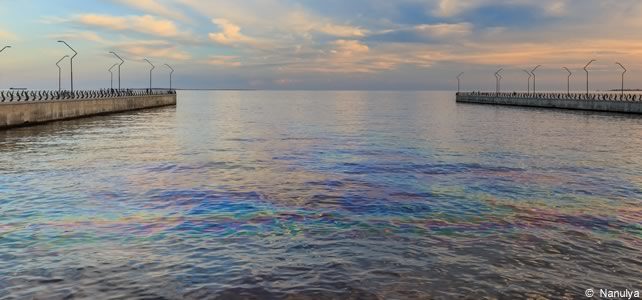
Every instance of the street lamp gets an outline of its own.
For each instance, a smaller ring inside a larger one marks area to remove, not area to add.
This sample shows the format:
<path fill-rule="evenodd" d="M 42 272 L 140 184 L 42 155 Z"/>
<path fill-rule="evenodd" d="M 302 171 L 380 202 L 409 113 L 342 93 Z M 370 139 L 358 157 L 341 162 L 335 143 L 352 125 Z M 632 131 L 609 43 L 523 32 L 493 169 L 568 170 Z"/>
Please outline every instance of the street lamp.
<path fill-rule="evenodd" d="M 461 76 L 463 76 L 464 72 L 461 72 L 457 77 L 457 88 L 458 86 L 457 90 L 458 94 L 460 91 L 460 86 Z"/>
<path fill-rule="evenodd" d="M 526 73 L 529 77 L 528 77 L 527 94 L 530 94 L 530 83 L 532 76 L 532 74 L 528 71 L 524 69 L 522 71 Z"/>
<path fill-rule="evenodd" d="M 537 93 L 536 92 L 536 74 L 534 73 L 540 66 L 541 68 L 541 65 L 537 65 L 537 66 L 529 72 L 532 74 L 533 78 L 533 94 Z"/>
<path fill-rule="evenodd" d="M 588 69 L 587 69 L 590 64 L 596 61 L 597 60 L 593 59 L 586 64 L 583 69 L 585 70 L 586 74 L 586 90 L 587 96 L 589 93 L 589 73 Z"/>
<path fill-rule="evenodd" d="M 64 44 L 74 52 L 74 55 L 70 57 L 70 67 L 71 85 L 71 91 L 72 93 L 74 89 L 73 86 L 74 86 L 73 79 L 73 60 L 77 55 L 78 53 L 68 44 L 64 41 L 60 40 L 58 42 Z"/>
<path fill-rule="evenodd" d="M 570 79 L 572 75 L 572 73 L 567 67 L 563 67 L 563 69 L 567 71 L 569 73 L 567 79 L 567 94 L 570 94 Z"/>
<path fill-rule="evenodd" d="M 621 63 L 617 62 L 615 63 L 618 65 L 624 70 L 621 76 L 622 76 L 622 81 L 621 90 L 622 96 L 624 93 L 624 76 L 627 71 L 627 70 Z"/>
<path fill-rule="evenodd" d="M 122 63 L 118 64 L 118 88 L 120 91 L 121 87 L 121 67 L 124 63 L 125 61 L 117 54 L 113 51 L 112 51 L 108 53 L 110 53 L 116 56 L 121 62 Z"/>
<path fill-rule="evenodd" d="M 4 51 L 5 49 L 10 48 L 12 47 L 10 46 L 4 46 L 1 50 L 0 48 L 0 53 Z"/>
<path fill-rule="evenodd" d="M 503 78 L 499 73 L 503 71 L 503 68 L 500 68 L 496 73 L 495 71 L 496 83 L 496 93 L 499 93 L 501 90 L 501 79 Z"/>
<path fill-rule="evenodd" d="M 61 90 L 61 68 L 59 64 L 61 62 L 66 58 L 70 56 L 66 55 L 65 55 L 58 61 L 57 61 L 56 65 L 58 68 L 58 77 L 59 89 L 59 93 Z"/>
<path fill-rule="evenodd" d="M 112 91 L 113 89 L 113 74 L 112 69 L 117 66 L 119 65 L 117 64 L 115 64 L 111 66 L 108 70 L 110 73 L 110 87 Z"/>
<path fill-rule="evenodd" d="M 494 75 L 496 79 L 496 87 L 495 91 L 497 95 L 498 92 L 498 79 L 499 81 L 498 76 L 496 71 L 494 74 Z"/>
<path fill-rule="evenodd" d="M 155 68 L 155 66 L 146 58 L 143 59 L 153 67 L 150 70 L 150 78 L 149 76 L 150 82 L 150 87 L 149 85 L 150 92 L 151 94 L 152 88 L 152 72 Z"/>
<path fill-rule="evenodd" d="M 169 74 L 169 88 L 171 91 L 172 87 L 172 74 L 174 73 L 174 69 L 169 65 L 167 64 L 163 64 L 166 66 L 171 70 Z"/>

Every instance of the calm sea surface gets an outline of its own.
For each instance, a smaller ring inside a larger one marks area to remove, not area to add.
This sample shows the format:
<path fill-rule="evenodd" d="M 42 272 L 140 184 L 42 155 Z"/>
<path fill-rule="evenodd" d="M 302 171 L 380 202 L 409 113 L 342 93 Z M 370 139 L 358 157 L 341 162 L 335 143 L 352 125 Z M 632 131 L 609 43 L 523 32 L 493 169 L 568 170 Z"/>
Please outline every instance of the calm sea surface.
<path fill-rule="evenodd" d="M 0 132 L 0 298 L 53 298 L 132 299 L 136 298 L 251 299 L 441 299 L 493 297 L 502 298 L 583 298 L 585 288 L 642 290 L 642 118 L 637 116 L 466 104 L 455 104 L 452 92 L 301 92 L 227 91 L 223 92 L 180 92 L 179 106 L 55 123 Z"/>

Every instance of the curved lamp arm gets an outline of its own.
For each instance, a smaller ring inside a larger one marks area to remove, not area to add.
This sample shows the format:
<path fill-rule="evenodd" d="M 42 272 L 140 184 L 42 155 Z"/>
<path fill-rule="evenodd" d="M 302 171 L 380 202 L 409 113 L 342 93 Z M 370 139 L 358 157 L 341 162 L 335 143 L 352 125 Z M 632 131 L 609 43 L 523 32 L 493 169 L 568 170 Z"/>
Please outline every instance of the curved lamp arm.
<path fill-rule="evenodd" d="M 71 59 L 75 58 L 77 56 L 78 52 L 74 49 L 67 43 L 64 41 L 60 40 L 57 42 L 65 44 L 65 45 L 75 53 L 73 54 L 75 55 L 71 56 Z"/>
<path fill-rule="evenodd" d="M 173 74 L 174 70 L 170 65 L 166 64 L 163 65 L 166 66 L 171 70 L 171 74 L 172 72 Z"/>
<path fill-rule="evenodd" d="M 589 66 L 590 65 L 597 60 L 594 59 L 590 61 L 584 66 L 584 67 L 583 69 L 588 72 L 588 69 L 587 69 Z"/>
<path fill-rule="evenodd" d="M 59 69 L 60 68 L 59 63 L 63 61 L 63 60 L 68 57 L 70 56 L 67 55 L 63 56 L 58 62 L 57 60 L 56 67 L 57 65 Z"/>
<path fill-rule="evenodd" d="M 615 63 L 620 66 L 623 70 L 623 74 L 627 72 L 627 70 L 621 63 L 617 62 Z"/>
<path fill-rule="evenodd" d="M 154 70 L 155 69 L 155 65 L 154 65 L 146 58 L 143 59 L 152 66 L 152 69 L 150 70 Z"/>
<path fill-rule="evenodd" d="M 108 52 L 116 56 L 121 62 L 119 65 L 119 66 L 123 66 L 121 65 L 124 64 L 125 61 L 116 53 L 113 51 Z"/>

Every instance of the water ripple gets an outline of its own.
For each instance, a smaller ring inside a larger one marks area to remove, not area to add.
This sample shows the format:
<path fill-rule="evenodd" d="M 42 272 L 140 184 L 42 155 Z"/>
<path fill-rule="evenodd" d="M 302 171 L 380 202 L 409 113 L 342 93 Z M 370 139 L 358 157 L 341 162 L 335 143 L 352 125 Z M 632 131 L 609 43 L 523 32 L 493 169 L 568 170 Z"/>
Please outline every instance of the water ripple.
<path fill-rule="evenodd" d="M 182 92 L 178 108 L 168 108 L 64 122 L 0 132 L 0 299 L 28 298 L 175 299 L 415 299 L 492 298 L 573 299 L 582 297 L 585 288 L 640 289 L 642 262 L 642 161 L 638 153 L 642 146 L 642 122 L 639 118 L 453 104 L 450 94 L 402 92 Z"/>

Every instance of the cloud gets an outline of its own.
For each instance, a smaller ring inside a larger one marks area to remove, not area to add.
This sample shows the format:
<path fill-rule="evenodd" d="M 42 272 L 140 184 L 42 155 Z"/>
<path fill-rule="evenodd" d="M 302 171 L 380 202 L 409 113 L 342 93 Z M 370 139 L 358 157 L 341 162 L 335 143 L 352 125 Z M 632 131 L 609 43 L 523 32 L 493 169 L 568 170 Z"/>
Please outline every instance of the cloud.
<path fill-rule="evenodd" d="M 357 40 L 342 40 L 331 41 L 322 51 L 311 52 L 302 50 L 303 54 L 287 53 L 288 57 L 278 70 L 283 73 L 293 73 L 298 74 L 321 73 L 369 74 L 393 70 L 403 65 L 413 65 L 421 67 L 426 67 L 432 65 L 432 56 L 421 50 L 412 49 L 411 51 L 405 46 L 384 47 L 383 46 L 373 49 L 367 45 Z M 317 53 L 312 56 L 311 53 Z"/>
<path fill-rule="evenodd" d="M 364 30 L 355 26 L 336 24 L 325 18 L 317 17 L 299 9 L 298 11 L 294 11 L 282 17 L 280 26 L 281 26 L 280 30 L 288 31 L 296 33 L 302 36 L 308 37 L 313 33 L 319 33 L 336 37 L 341 37 L 345 38 L 350 37 L 362 37 L 366 34 Z"/>
<path fill-rule="evenodd" d="M 566 14 L 567 12 L 567 5 L 566 1 L 560 0 L 556 1 L 553 1 L 547 5 L 546 10 L 549 14 L 554 15 L 561 16 Z"/>
<path fill-rule="evenodd" d="M 4 30 L 0 29 L 0 39 L 9 40 L 15 40 L 17 37 L 14 33 Z"/>
<path fill-rule="evenodd" d="M 464 2 L 466 1 L 450 0 L 440 0 L 433 11 L 433 14 L 438 16 L 445 17 L 450 17 L 459 14 L 467 8 L 473 6 L 473 2 L 474 3 L 479 1 L 470 1 Z"/>
<path fill-rule="evenodd" d="M 209 33 L 208 36 L 211 41 L 224 45 L 228 46 L 242 44 L 256 44 L 256 40 L 248 37 L 244 35 L 240 32 L 242 28 L 232 23 L 226 19 L 214 19 L 211 21 L 220 28 L 220 32 L 213 33 Z"/>
<path fill-rule="evenodd" d="M 614 61 L 620 60 L 631 68 L 631 75 L 637 74 L 634 68 L 642 66 L 642 45 L 638 42 L 642 28 L 642 2 L 638 0 L 605 1 L 601 0 L 378 0 L 324 1 L 270 0 L 106 0 L 119 5 L 116 13 L 95 10 L 94 0 L 80 3 L 77 9 L 85 14 L 57 17 L 38 17 L 42 21 L 60 28 L 54 31 L 65 33 L 55 38 L 77 39 L 99 43 L 98 50 L 113 49 L 132 59 L 141 59 L 144 55 L 154 59 L 184 60 L 184 65 L 204 71 L 219 67 L 229 74 L 264 80 L 265 84 L 293 85 L 301 84 L 291 79 L 310 78 L 333 80 L 341 76 L 366 78 L 400 76 L 399 82 L 412 79 L 408 74 L 421 74 L 438 77 L 439 71 L 457 65 L 458 69 L 495 69 L 495 65 L 515 70 L 535 62 L 558 70 L 563 65 L 579 65 L 593 57 L 615 69 Z M 49 29 L 42 32 L 13 26 L 21 37 L 48 35 Z M 437 74 L 421 70 L 433 66 Z M 0 32 L 0 42 L 7 37 L 7 32 Z M 595 26 L 595 20 L 600 20 L 600 26 Z"/>
<path fill-rule="evenodd" d="M 112 0 L 115 2 L 134 8 L 149 14 L 153 14 L 176 20 L 186 21 L 190 20 L 183 13 L 177 12 L 175 8 L 171 8 L 160 3 L 156 0 Z"/>
<path fill-rule="evenodd" d="M 341 37 L 345 38 L 350 37 L 365 37 L 366 31 L 358 27 L 347 25 L 337 24 L 328 19 L 315 16 L 303 10 L 295 10 L 280 17 L 281 24 L 276 25 L 280 26 L 280 30 L 295 32 L 301 35 L 307 36 L 313 33 L 320 33 L 336 37 Z"/>
<path fill-rule="evenodd" d="M 66 33 L 55 35 L 51 35 L 51 39 L 59 39 L 72 41 L 77 40 L 81 40 L 99 43 L 104 44 L 109 42 L 95 32 L 91 31 L 71 31 Z"/>
<path fill-rule="evenodd" d="M 129 59 L 141 60 L 146 57 L 152 59 L 163 59 L 183 61 L 191 59 L 193 57 L 187 52 L 177 49 L 175 45 L 166 41 L 158 40 L 146 40 L 142 41 L 133 41 L 116 44 L 114 47 L 125 54 Z"/>
<path fill-rule="evenodd" d="M 292 5 L 286 1 L 272 0 L 242 0 L 238 1 L 218 0 L 201 1 L 197 0 L 179 0 L 181 4 L 185 5 L 209 18 L 224 19 L 232 23 L 245 28 L 250 28 L 254 31 L 268 32 L 274 35 L 288 35 L 295 34 L 299 36 L 308 37 L 314 33 L 318 33 L 338 37 L 361 37 L 366 34 L 366 30 L 347 24 L 340 24 L 328 18 L 310 12 L 300 5 Z"/>
<path fill-rule="evenodd" d="M 60 25 L 69 22 L 69 19 L 67 18 L 62 17 L 58 16 L 44 16 L 40 18 L 39 18 L 38 22 L 49 25 Z"/>
<path fill-rule="evenodd" d="M 82 15 L 77 18 L 78 23 L 86 25 L 106 28 L 114 30 L 125 30 L 129 29 L 127 25 L 128 21 L 125 17 L 118 17 L 102 15 L 90 14 L 85 14 L 87 15 Z"/>
<path fill-rule="evenodd" d="M 420 25 L 413 28 L 416 31 L 424 35 L 435 37 L 459 37 L 467 35 L 471 33 L 472 29 L 472 25 L 468 23 L 458 23 L 456 24 L 430 24 Z"/>
<path fill-rule="evenodd" d="M 438 24 L 425 24 L 397 29 L 387 30 L 374 34 L 368 37 L 368 40 L 388 42 L 424 43 L 429 43 L 442 41 L 443 42 L 452 41 L 456 39 L 461 39 L 468 36 L 472 33 L 473 28 L 470 23 L 456 23 L 452 24 L 446 23 L 442 23 Z"/>
<path fill-rule="evenodd" d="M 340 57 L 352 57 L 356 55 L 362 55 L 369 52 L 369 47 L 361 42 L 354 40 L 338 40 L 331 43 L 336 47 L 330 52 Z"/>
<path fill-rule="evenodd" d="M 241 66 L 241 63 L 238 56 L 210 56 L 207 62 L 208 64 L 217 66 L 228 67 L 237 67 Z"/>
<path fill-rule="evenodd" d="M 132 31 L 155 36 L 169 38 L 174 38 L 193 39 L 189 33 L 185 33 L 180 31 L 175 23 L 169 20 L 159 18 L 149 15 L 120 17 L 107 15 L 93 14 L 84 14 L 78 16 L 74 19 L 76 23 L 83 25 L 117 31 Z"/>
<path fill-rule="evenodd" d="M 535 62 L 545 65 L 553 65 L 557 68 L 566 65 L 581 65 L 591 58 L 595 58 L 601 61 L 607 61 L 611 67 L 614 61 L 621 60 L 632 62 L 637 62 L 642 54 L 642 42 L 605 39 L 587 41 L 571 40 L 554 44 L 546 43 L 508 43 L 486 44 L 468 44 L 464 50 L 446 49 L 440 52 L 439 60 L 478 65 L 490 65 L 517 66 L 530 65 Z"/>
<path fill-rule="evenodd" d="M 340 37 L 363 37 L 367 33 L 363 29 L 356 27 L 344 25 L 339 25 L 327 23 L 316 28 L 317 31 L 326 34 L 333 36 Z"/>
<path fill-rule="evenodd" d="M 484 7 L 503 7 L 508 9 L 512 6 L 520 6 L 529 7 L 534 10 L 538 10 L 548 15 L 555 16 L 561 16 L 567 14 L 567 4 L 568 0 L 438 0 L 432 11 L 433 15 L 447 18 L 462 15 Z"/>

